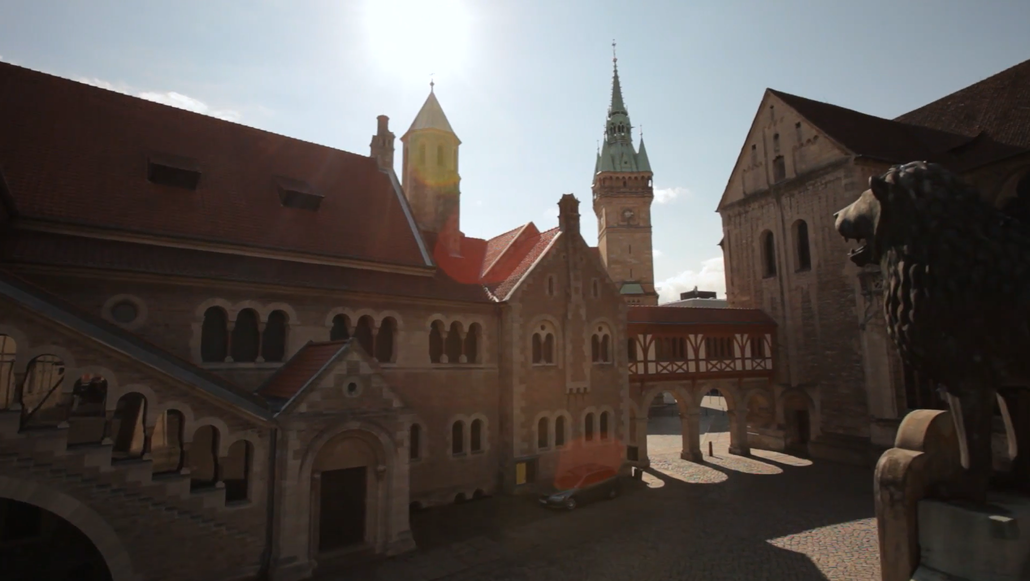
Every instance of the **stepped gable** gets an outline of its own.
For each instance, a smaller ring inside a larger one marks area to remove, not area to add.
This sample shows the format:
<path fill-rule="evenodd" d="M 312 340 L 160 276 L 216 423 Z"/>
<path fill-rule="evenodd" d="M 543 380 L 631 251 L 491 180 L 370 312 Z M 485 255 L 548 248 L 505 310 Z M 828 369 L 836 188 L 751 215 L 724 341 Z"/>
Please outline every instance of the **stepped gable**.
<path fill-rule="evenodd" d="M 295 139 L 0 62 L 0 161 L 14 206 L 22 219 L 67 224 L 152 237 L 205 242 L 317 256 L 417 267 L 432 266 L 402 192 L 371 158 Z M 150 180 L 154 160 L 171 167 L 187 186 L 160 185 Z M 316 207 L 297 207 L 296 199 Z"/>
<path fill-rule="evenodd" d="M 179 381 L 196 387 L 260 419 L 269 419 L 272 415 L 265 401 L 246 390 L 216 375 L 194 365 L 99 317 L 87 313 L 39 287 L 0 268 L 0 295 L 26 309 L 35 312 L 174 378 Z"/>

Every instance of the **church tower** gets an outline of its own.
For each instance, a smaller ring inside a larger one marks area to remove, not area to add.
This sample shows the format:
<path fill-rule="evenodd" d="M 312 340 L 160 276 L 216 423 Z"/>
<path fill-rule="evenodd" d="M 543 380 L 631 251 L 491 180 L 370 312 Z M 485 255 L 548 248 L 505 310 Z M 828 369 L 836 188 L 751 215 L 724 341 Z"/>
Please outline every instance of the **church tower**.
<path fill-rule="evenodd" d="M 430 94 L 408 130 L 401 138 L 403 151 L 402 186 L 420 228 L 425 231 L 435 233 L 456 253 L 460 240 L 460 200 L 458 164 L 458 150 L 461 143 L 451 127 L 436 97 L 432 82 Z"/>
<path fill-rule="evenodd" d="M 652 242 L 651 206 L 653 199 L 652 174 L 642 137 L 638 152 L 634 149 L 630 119 L 623 100 L 616 59 L 613 54 L 614 71 L 610 106 L 608 110 L 604 139 L 597 156 L 592 186 L 594 211 L 598 221 L 598 247 L 609 274 L 628 303 L 636 305 L 657 305 L 658 298 L 654 285 Z"/>

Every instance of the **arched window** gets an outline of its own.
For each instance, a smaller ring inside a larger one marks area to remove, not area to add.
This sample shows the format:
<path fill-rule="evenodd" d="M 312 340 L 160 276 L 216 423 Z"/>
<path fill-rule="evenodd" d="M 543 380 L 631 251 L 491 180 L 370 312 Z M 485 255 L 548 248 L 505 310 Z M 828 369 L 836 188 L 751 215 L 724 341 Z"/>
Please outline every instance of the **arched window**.
<path fill-rule="evenodd" d="M 553 276 L 549 276 L 547 280 L 547 292 L 549 296 L 555 296 L 555 280 Z"/>
<path fill-rule="evenodd" d="M 444 354 L 443 323 L 442 321 L 437 320 L 432 322 L 429 337 L 429 349 L 430 359 L 432 363 L 440 363 Z"/>
<path fill-rule="evenodd" d="M 772 277 L 776 275 L 776 255 L 773 235 L 769 230 L 762 234 L 761 238 L 763 273 L 763 277 Z"/>
<path fill-rule="evenodd" d="M 609 414 L 606 410 L 600 414 L 599 428 L 600 440 L 607 440 L 609 437 Z"/>
<path fill-rule="evenodd" d="M 779 153 L 780 149 L 780 136 L 778 133 L 773 135 L 773 145 L 774 153 Z"/>
<path fill-rule="evenodd" d="M 592 281 L 592 297 L 594 298 L 598 298 L 600 293 L 599 292 L 599 286 L 600 288 L 599 282 L 595 279 L 593 280 Z"/>
<path fill-rule="evenodd" d="M 284 360 L 286 349 L 287 319 L 287 314 L 279 309 L 270 313 L 261 337 L 262 341 L 262 346 L 261 355 L 266 362 L 280 362 Z"/>
<path fill-rule="evenodd" d="M 591 338 L 591 351 L 593 363 L 607 363 L 611 361 L 610 346 L 610 333 L 606 325 L 599 325 Z"/>
<path fill-rule="evenodd" d="M 65 374 L 65 367 L 62 360 L 54 355 L 46 354 L 35 357 L 29 364 L 21 387 L 20 401 L 22 408 L 22 427 L 54 427 L 67 420 L 70 409 L 69 403 L 62 393 L 61 386 L 64 382 Z"/>
<path fill-rule="evenodd" d="M 227 314 L 221 307 L 210 307 L 205 311 L 202 326 L 201 349 L 201 358 L 203 362 L 224 362 L 228 355 L 228 337 Z"/>
<path fill-rule="evenodd" d="M 257 312 L 252 309 L 243 309 L 238 314 L 233 328 L 231 340 L 231 355 L 234 362 L 255 362 L 259 353 L 260 338 Z"/>
<path fill-rule="evenodd" d="M 362 349 L 370 356 L 374 356 L 374 347 L 373 343 L 374 335 L 374 321 L 369 315 L 364 315 L 358 321 L 354 335 Z"/>
<path fill-rule="evenodd" d="M 478 323 L 474 323 L 470 325 L 464 341 L 464 349 L 465 361 L 468 363 L 473 364 L 478 362 L 478 347 L 480 332 L 480 327 Z"/>
<path fill-rule="evenodd" d="M 461 325 L 456 321 L 451 323 L 446 339 L 445 352 L 448 363 L 459 363 L 461 360 L 462 348 Z"/>
<path fill-rule="evenodd" d="M 116 404 L 116 408 L 110 424 L 109 432 L 113 438 L 112 455 L 112 461 L 133 458 L 140 458 L 146 450 L 145 418 L 146 410 L 146 398 L 139 393 L 131 392 L 121 396 Z"/>
<path fill-rule="evenodd" d="M 440 167 L 444 167 L 445 165 L 444 149 L 442 145 L 437 145 L 437 165 Z"/>
<path fill-rule="evenodd" d="M 601 343 L 601 354 L 603 362 L 611 362 L 610 341 L 610 335 L 606 333 L 602 336 Z"/>
<path fill-rule="evenodd" d="M 452 428 L 452 455 L 461 455 L 464 451 L 464 425 L 460 420 L 453 423 Z"/>
<path fill-rule="evenodd" d="M 330 333 L 330 341 L 336 341 L 345 340 L 350 338 L 350 332 L 351 326 L 349 318 L 345 315 L 339 314 L 332 319 L 332 327 Z"/>
<path fill-rule="evenodd" d="M 773 161 L 773 172 L 774 182 L 778 182 L 783 180 L 786 178 L 785 159 L 783 155 L 777 155 Z"/>
<path fill-rule="evenodd" d="M 600 344 L 599 337 L 596 333 L 591 336 L 591 356 L 592 362 L 596 363 L 600 361 Z"/>
<path fill-rule="evenodd" d="M 8 409 L 16 402 L 16 385 L 14 372 L 17 349 L 16 341 L 12 338 L 6 335 L 0 335 L 0 409 Z"/>
<path fill-rule="evenodd" d="M 546 449 L 549 445 L 549 423 L 547 417 L 539 418 L 537 429 L 537 443 L 538 449 Z"/>
<path fill-rule="evenodd" d="M 555 360 L 555 337 L 554 328 L 550 322 L 542 322 L 534 332 L 532 338 L 533 364 L 554 364 Z"/>
<path fill-rule="evenodd" d="M 421 459 L 421 426 L 417 424 L 412 424 L 410 428 L 409 443 L 409 459 L 413 461 Z"/>
<path fill-rule="evenodd" d="M 420 165 L 426 165 L 426 147 L 424 143 L 420 143 L 419 146 L 419 161 Z"/>
<path fill-rule="evenodd" d="M 249 477 L 252 459 L 252 447 L 249 441 L 243 440 L 238 440 L 229 447 L 228 454 L 222 467 L 222 478 L 225 488 L 225 502 L 230 503 L 247 501 L 249 496 Z"/>
<path fill-rule="evenodd" d="M 557 448 L 565 445 L 566 425 L 566 421 L 564 416 L 558 415 L 555 420 L 555 447 Z"/>
<path fill-rule="evenodd" d="M 811 269 L 811 259 L 808 230 L 807 223 L 803 220 L 798 220 L 795 224 L 793 229 L 794 231 L 796 247 L 796 271 L 806 271 Z"/>
<path fill-rule="evenodd" d="M 187 455 L 187 463 L 190 470 L 191 490 L 214 487 L 218 481 L 219 465 L 218 467 L 219 434 L 218 429 L 210 425 L 204 425 L 195 430 Z"/>
<path fill-rule="evenodd" d="M 391 317 L 387 317 L 382 320 L 375 338 L 375 358 L 382 363 L 388 363 L 393 362 L 396 324 L 395 320 Z"/>
<path fill-rule="evenodd" d="M 592 441 L 594 436 L 594 413 L 587 413 L 584 419 L 584 441 Z"/>
<path fill-rule="evenodd" d="M 480 419 L 472 420 L 470 434 L 470 444 L 471 452 L 474 453 L 481 452 L 483 449 L 482 445 L 483 431 L 483 426 L 484 422 Z"/>

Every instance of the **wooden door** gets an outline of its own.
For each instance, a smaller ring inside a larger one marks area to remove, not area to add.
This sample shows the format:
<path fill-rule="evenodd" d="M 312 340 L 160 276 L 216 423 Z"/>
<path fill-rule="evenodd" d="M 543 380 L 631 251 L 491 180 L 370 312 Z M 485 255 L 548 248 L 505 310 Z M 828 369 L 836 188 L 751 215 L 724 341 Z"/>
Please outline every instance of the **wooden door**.
<path fill-rule="evenodd" d="M 365 539 L 366 519 L 367 467 L 359 467 L 321 472 L 319 537 L 319 551 L 324 552 L 362 543 Z"/>

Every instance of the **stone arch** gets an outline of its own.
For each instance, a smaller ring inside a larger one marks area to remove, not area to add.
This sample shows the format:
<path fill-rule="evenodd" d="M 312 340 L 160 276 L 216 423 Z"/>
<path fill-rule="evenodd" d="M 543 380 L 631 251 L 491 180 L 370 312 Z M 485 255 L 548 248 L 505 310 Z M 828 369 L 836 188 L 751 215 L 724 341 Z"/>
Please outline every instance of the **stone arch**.
<path fill-rule="evenodd" d="M 183 441 L 187 442 L 186 436 L 187 430 L 192 430 L 195 420 L 195 415 L 191 407 L 180 400 L 175 400 L 171 401 L 156 403 L 151 404 L 155 417 L 172 410 L 177 411 L 182 414 L 184 423 L 183 430 L 184 436 Z"/>
<path fill-rule="evenodd" d="M 355 326 L 358 320 L 365 316 L 367 316 L 371 318 L 375 326 L 378 326 L 381 318 L 377 312 L 370 308 L 360 308 L 353 312 L 352 322 Z"/>
<path fill-rule="evenodd" d="M 532 320 L 527 327 L 526 340 L 529 342 L 526 346 L 527 352 L 531 354 L 530 360 L 537 364 L 561 366 L 565 350 L 559 347 L 564 345 L 560 325 L 556 318 L 549 315 L 539 315 Z M 552 361 L 548 362 L 545 355 L 538 363 L 533 355 L 538 348 L 542 354 L 546 351 L 546 334 L 551 334 L 553 338 L 552 343 Z M 535 346 L 537 341 L 541 342 L 539 347 Z M 546 327 L 542 332 L 540 326 Z M 540 338 L 534 339 L 535 335 Z"/>
<path fill-rule="evenodd" d="M 202 301 L 195 311 L 194 317 L 195 321 L 202 321 L 207 310 L 212 307 L 220 307 L 226 312 L 227 316 L 232 312 L 233 306 L 231 302 L 227 300 L 219 298 L 213 298 Z"/>
<path fill-rule="evenodd" d="M 150 411 L 160 405 L 160 401 L 156 394 L 148 385 L 139 383 L 129 384 L 130 385 L 120 386 L 108 385 L 108 391 L 106 408 L 109 413 L 115 411 L 117 402 L 123 396 L 130 393 L 137 393 L 145 398 L 147 408 L 146 426 L 150 428 L 154 426 L 152 417 L 156 417 Z"/>
<path fill-rule="evenodd" d="M 390 309 L 379 312 L 378 317 L 374 317 L 377 327 L 382 324 L 382 321 L 387 318 L 392 318 L 395 326 L 395 331 L 399 331 L 404 329 L 404 324 L 403 317 L 395 310 Z"/>
<path fill-rule="evenodd" d="M 438 320 L 448 326 L 449 326 L 449 318 L 440 313 L 434 313 L 425 319 L 425 330 L 428 331 L 432 330 L 433 323 Z"/>
<path fill-rule="evenodd" d="M 113 581 L 137 581 L 141 578 L 135 573 L 130 555 L 116 532 L 102 517 L 86 504 L 75 498 L 37 481 L 27 481 L 0 474 L 0 497 L 33 505 L 57 515 L 78 529 L 94 544 L 106 563 Z"/>
<path fill-rule="evenodd" d="M 258 322 L 263 322 L 266 318 L 266 314 L 263 313 L 264 309 L 263 305 L 257 301 L 251 300 L 244 300 L 233 305 L 227 312 L 230 323 L 235 322 L 240 312 L 244 310 L 251 309 L 257 314 Z"/>
<path fill-rule="evenodd" d="M 777 272 L 777 257 L 775 236 L 770 229 L 765 229 L 759 234 L 758 241 L 758 252 L 761 276 L 765 278 L 776 276 Z"/>
<path fill-rule="evenodd" d="M 681 384 L 667 384 L 653 387 L 646 391 L 642 397 L 638 402 L 634 402 L 635 410 L 637 417 L 647 418 L 651 404 L 660 394 L 668 392 L 673 394 L 676 400 L 678 409 L 680 413 L 686 415 L 692 411 L 696 411 L 700 406 L 700 400 L 697 400 L 690 390 Z"/>
<path fill-rule="evenodd" d="M 194 421 L 191 427 L 188 431 L 184 429 L 184 442 L 188 443 L 192 443 L 196 431 L 205 426 L 210 426 L 216 429 L 219 436 L 218 449 L 218 455 L 222 457 L 227 456 L 231 437 L 231 433 L 225 422 L 220 418 L 212 416 L 206 416 Z M 237 437 L 234 439 L 247 439 Z"/>
<path fill-rule="evenodd" d="M 462 435 L 462 453 L 463 455 L 468 453 L 467 441 L 470 424 L 470 418 L 463 414 L 456 414 L 448 418 L 444 427 L 445 441 L 445 446 L 446 453 L 449 458 L 453 458 L 457 456 L 453 453 L 453 425 L 457 422 L 463 422 Z"/>
<path fill-rule="evenodd" d="M 777 397 L 777 416 L 782 419 L 785 447 L 806 450 L 809 442 L 818 433 L 819 415 L 814 401 L 805 390 L 798 388 L 787 388 Z"/>
<path fill-rule="evenodd" d="M 775 428 L 777 421 L 776 407 L 777 399 L 770 389 L 759 387 L 755 387 L 746 391 L 744 395 L 744 410 L 746 410 L 746 420 L 749 427 L 762 428 L 770 429 Z M 756 400 L 764 400 L 764 402 L 769 408 L 771 416 L 759 410 L 765 407 L 760 408 L 755 404 Z"/>
<path fill-rule="evenodd" d="M 239 431 L 231 433 L 227 431 L 223 431 L 219 428 L 221 434 L 221 438 L 224 444 L 224 451 L 219 451 L 223 455 L 227 454 L 230 447 L 234 444 L 240 441 L 244 441 L 249 442 L 253 450 L 257 450 L 260 439 L 259 433 L 254 430 Z"/>
<path fill-rule="evenodd" d="M 353 312 L 349 308 L 341 307 L 335 307 L 329 311 L 325 319 L 324 326 L 332 328 L 335 317 L 339 315 L 344 315 L 353 321 Z"/>
<path fill-rule="evenodd" d="M 391 515 L 391 507 L 395 504 L 393 496 L 401 489 L 394 474 L 397 468 L 396 447 L 388 432 L 377 424 L 367 421 L 355 420 L 332 426 L 321 431 L 306 447 L 298 469 L 298 491 L 313 491 L 317 462 L 329 444 L 338 440 L 342 442 L 352 437 L 369 446 L 377 465 L 368 467 L 377 484 L 377 490 L 366 493 L 377 502 L 375 508 L 367 511 L 366 518 L 374 518 L 376 522 L 371 543 L 378 553 L 385 549 L 387 537 L 398 518 L 397 514 Z M 309 559 L 315 558 L 318 553 L 319 516 L 316 512 L 320 504 L 317 494 L 296 494 L 294 499 L 298 531 L 307 531 L 307 547 L 300 550 Z M 407 505 L 406 489 L 404 485 L 405 509 Z M 389 478 L 395 479 L 391 487 Z"/>
<path fill-rule="evenodd" d="M 430 447 L 428 444 L 428 434 L 425 422 L 418 418 L 414 418 L 408 425 L 406 433 L 407 443 L 409 454 L 409 462 L 424 461 L 429 455 Z M 411 438 L 414 426 L 418 428 L 418 437 L 417 448 L 413 448 Z M 417 456 L 413 456 L 412 449 L 417 449 Z"/>
<path fill-rule="evenodd" d="M 699 381 L 693 389 L 693 394 L 695 409 L 700 409 L 704 397 L 713 389 L 717 390 L 726 402 L 727 412 L 736 412 L 739 408 L 738 404 L 742 401 L 737 386 L 721 381 Z"/>
<path fill-rule="evenodd" d="M 593 443 L 599 441 L 598 425 L 599 421 L 599 413 L 596 406 L 587 406 L 580 411 L 579 420 L 577 424 L 578 430 L 581 435 L 580 441 Z M 591 437 L 588 441 L 587 434 L 591 433 Z M 589 433 L 588 430 L 588 419 L 589 421 Z"/>
<path fill-rule="evenodd" d="M 603 405 L 598 408 L 597 414 L 597 440 L 605 442 L 615 440 L 617 435 L 616 425 L 617 426 L 615 411 L 611 405 Z M 607 414 L 605 429 L 606 435 L 602 430 L 601 416 Z"/>
<path fill-rule="evenodd" d="M 532 436 L 531 449 L 539 451 L 544 450 L 548 450 L 554 447 L 555 435 L 555 429 L 554 414 L 549 412 L 538 412 L 533 420 L 532 427 Z M 540 424 L 541 420 L 546 420 L 546 443 L 542 448 L 540 445 Z"/>
<path fill-rule="evenodd" d="M 271 313 L 278 310 L 284 312 L 287 316 L 287 325 L 290 326 L 298 324 L 299 320 L 297 316 L 296 311 L 290 304 L 283 302 L 273 302 L 255 309 L 258 312 L 261 322 L 267 322 Z"/>
<path fill-rule="evenodd" d="M 36 358 L 43 355 L 52 355 L 58 357 L 67 371 L 76 369 L 77 367 L 74 357 L 68 349 L 52 344 L 46 344 L 25 348 L 19 343 L 16 358 L 16 373 L 27 373 L 28 365 Z"/>

